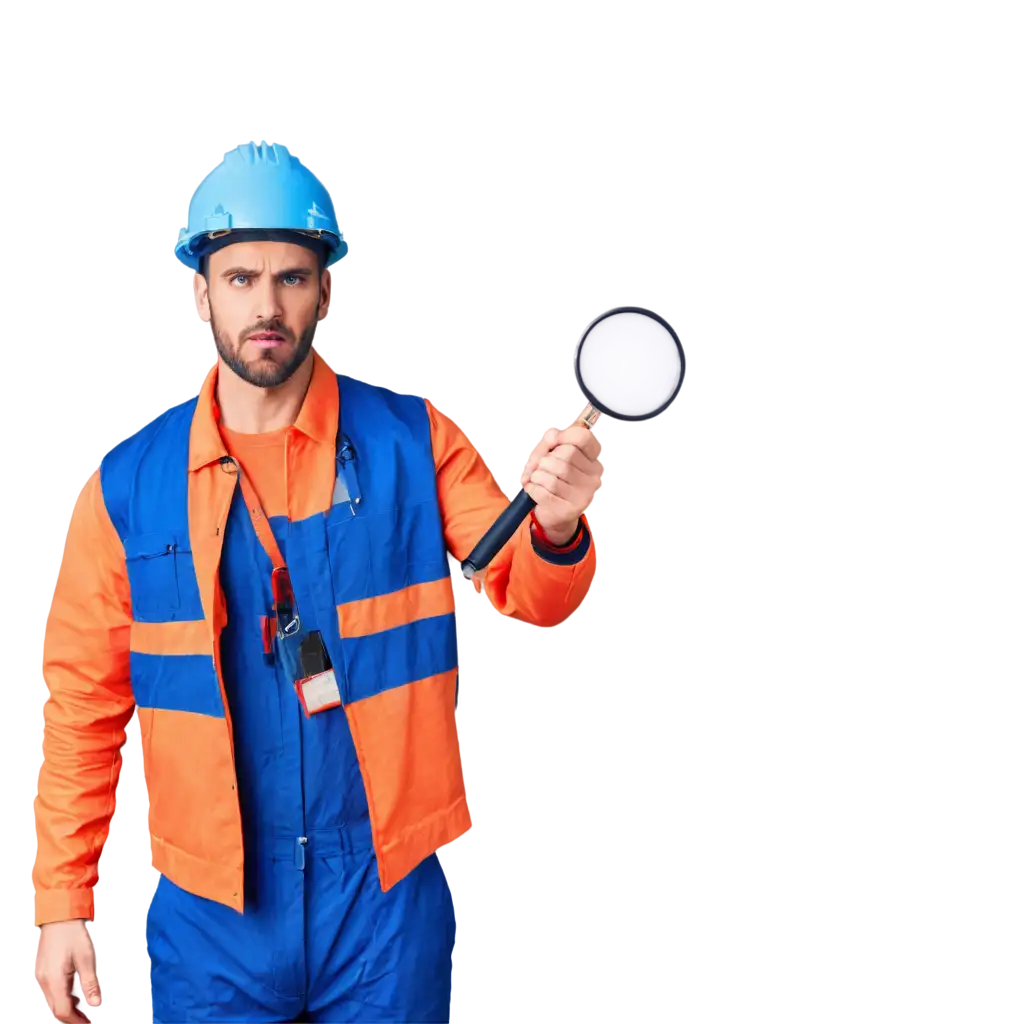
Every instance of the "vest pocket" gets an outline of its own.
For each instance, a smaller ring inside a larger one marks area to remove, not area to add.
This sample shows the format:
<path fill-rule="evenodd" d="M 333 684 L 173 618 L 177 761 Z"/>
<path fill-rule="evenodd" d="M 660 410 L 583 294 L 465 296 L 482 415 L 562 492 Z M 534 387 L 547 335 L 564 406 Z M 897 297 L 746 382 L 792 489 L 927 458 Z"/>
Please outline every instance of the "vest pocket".
<path fill-rule="evenodd" d="M 404 504 L 371 513 L 361 511 L 354 516 L 349 513 L 347 503 L 334 506 L 326 517 L 327 542 L 335 600 L 338 605 L 392 593 L 407 587 L 449 576 L 448 554 L 441 528 L 436 502 L 423 501 Z"/>
<path fill-rule="evenodd" d="M 140 621 L 166 621 L 173 618 L 180 605 L 179 582 L 179 561 L 183 558 L 192 559 L 187 532 L 161 531 L 153 533 L 126 536 L 124 540 L 126 567 L 130 585 L 133 617 Z"/>

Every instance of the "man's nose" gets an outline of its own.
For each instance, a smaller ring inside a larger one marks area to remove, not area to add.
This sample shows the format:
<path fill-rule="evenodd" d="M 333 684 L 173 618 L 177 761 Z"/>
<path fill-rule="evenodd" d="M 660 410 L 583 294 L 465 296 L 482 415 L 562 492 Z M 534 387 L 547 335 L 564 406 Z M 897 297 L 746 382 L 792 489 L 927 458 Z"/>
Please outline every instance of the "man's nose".
<path fill-rule="evenodd" d="M 281 317 L 284 312 L 281 301 L 281 295 L 277 283 L 271 278 L 264 278 L 257 286 L 255 295 L 256 307 L 254 311 L 259 322 L 264 323 Z"/>

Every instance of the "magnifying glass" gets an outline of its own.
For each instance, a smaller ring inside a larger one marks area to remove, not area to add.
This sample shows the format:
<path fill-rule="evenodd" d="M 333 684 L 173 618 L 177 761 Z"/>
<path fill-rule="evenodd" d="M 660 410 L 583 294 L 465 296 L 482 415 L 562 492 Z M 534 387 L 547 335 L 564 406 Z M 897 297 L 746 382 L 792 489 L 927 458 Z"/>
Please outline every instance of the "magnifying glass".
<path fill-rule="evenodd" d="M 623 420 L 645 420 L 664 412 L 678 394 L 685 372 L 685 358 L 679 338 L 668 322 L 654 312 L 640 307 L 626 306 L 613 308 L 597 317 L 585 330 L 577 346 L 575 357 L 575 371 L 578 382 L 589 402 L 575 423 L 591 430 L 601 413 Z M 524 488 L 501 514 L 461 565 L 463 574 L 467 579 L 486 567 L 513 535 L 536 504 Z"/>

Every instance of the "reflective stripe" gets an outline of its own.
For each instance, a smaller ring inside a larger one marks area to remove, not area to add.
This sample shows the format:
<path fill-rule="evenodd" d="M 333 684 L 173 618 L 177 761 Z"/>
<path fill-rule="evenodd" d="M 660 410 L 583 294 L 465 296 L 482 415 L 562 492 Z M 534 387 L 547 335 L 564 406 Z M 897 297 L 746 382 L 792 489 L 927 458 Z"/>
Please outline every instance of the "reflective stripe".
<path fill-rule="evenodd" d="M 210 655 L 210 637 L 206 621 L 201 619 L 188 621 L 150 622 L 135 621 L 131 624 L 130 637 L 130 650 L 137 653 L 155 655 Z"/>
<path fill-rule="evenodd" d="M 392 593 L 338 605 L 339 628 L 342 638 L 355 638 L 405 625 L 415 620 L 454 613 L 454 598 L 450 576 L 433 581 L 417 584 Z"/>

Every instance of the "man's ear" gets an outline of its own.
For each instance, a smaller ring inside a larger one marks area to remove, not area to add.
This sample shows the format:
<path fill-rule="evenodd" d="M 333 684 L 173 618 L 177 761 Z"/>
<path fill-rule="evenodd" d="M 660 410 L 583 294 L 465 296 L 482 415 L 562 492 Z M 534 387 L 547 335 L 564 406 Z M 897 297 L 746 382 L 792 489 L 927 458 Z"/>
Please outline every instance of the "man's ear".
<path fill-rule="evenodd" d="M 208 283 L 205 277 L 196 271 L 193 282 L 195 303 L 198 315 L 205 322 L 210 322 L 211 316 L 209 297 Z"/>
<path fill-rule="evenodd" d="M 334 273 L 330 270 L 325 269 L 321 273 L 321 298 L 319 298 L 319 308 L 323 311 L 325 307 L 331 299 L 331 291 L 334 286 Z"/>

